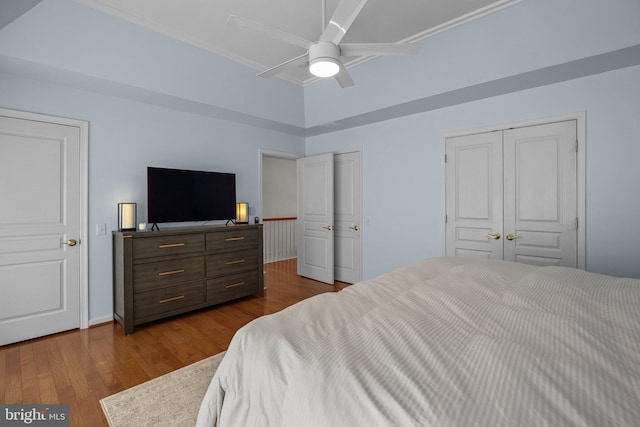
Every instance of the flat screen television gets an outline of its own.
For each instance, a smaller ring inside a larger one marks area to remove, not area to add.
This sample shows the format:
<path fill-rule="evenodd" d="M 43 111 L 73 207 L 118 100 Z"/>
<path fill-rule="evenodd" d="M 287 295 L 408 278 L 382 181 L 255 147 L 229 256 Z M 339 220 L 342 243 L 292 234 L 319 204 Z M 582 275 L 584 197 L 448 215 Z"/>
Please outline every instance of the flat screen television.
<path fill-rule="evenodd" d="M 148 222 L 152 224 L 157 223 L 221 220 L 235 219 L 236 190 L 235 185 L 235 174 L 227 173 L 147 167 Z"/>

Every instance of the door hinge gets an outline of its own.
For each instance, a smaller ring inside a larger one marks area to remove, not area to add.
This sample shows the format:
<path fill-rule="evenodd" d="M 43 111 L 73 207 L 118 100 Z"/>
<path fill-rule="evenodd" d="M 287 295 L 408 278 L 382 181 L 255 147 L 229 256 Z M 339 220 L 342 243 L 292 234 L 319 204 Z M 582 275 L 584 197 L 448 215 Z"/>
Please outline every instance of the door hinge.
<path fill-rule="evenodd" d="M 449 222 L 448 221 L 448 216 L 449 215 L 445 214 L 445 223 Z"/>
<path fill-rule="evenodd" d="M 575 221 L 575 225 L 576 231 L 579 227 L 579 220 L 576 216 Z"/>
<path fill-rule="evenodd" d="M 577 139 L 575 142 L 575 151 L 578 152 L 579 150 L 579 142 Z"/>
<path fill-rule="evenodd" d="M 444 161 L 446 164 L 448 160 L 447 155 L 446 153 L 444 156 Z"/>

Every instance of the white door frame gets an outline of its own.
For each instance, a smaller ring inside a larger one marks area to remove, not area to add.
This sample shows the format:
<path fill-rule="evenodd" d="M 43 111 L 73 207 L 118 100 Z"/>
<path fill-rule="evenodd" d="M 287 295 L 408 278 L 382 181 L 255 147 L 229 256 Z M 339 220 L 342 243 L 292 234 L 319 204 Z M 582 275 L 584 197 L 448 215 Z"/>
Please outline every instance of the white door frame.
<path fill-rule="evenodd" d="M 81 329 L 89 328 L 88 256 L 88 184 L 88 145 L 89 125 L 87 121 L 66 118 L 28 112 L 0 108 L 0 114 L 9 117 L 26 120 L 50 123 L 69 126 L 78 128 L 80 133 L 80 174 L 79 178 L 80 194 L 80 240 L 81 244 L 78 247 L 80 254 L 80 295 L 79 306 L 80 320 L 79 324 Z"/>
<path fill-rule="evenodd" d="M 444 162 L 444 158 L 446 151 L 446 138 L 496 131 L 501 131 L 506 129 L 547 124 L 561 121 L 576 120 L 577 126 L 577 213 L 578 220 L 577 241 L 577 256 L 578 268 L 585 270 L 586 266 L 586 155 L 586 112 L 578 112 L 568 114 L 504 124 L 455 131 L 444 133 L 441 137 L 442 159 L 443 159 L 441 193 L 441 214 L 442 254 L 445 255 L 446 243 L 446 180 Z"/>
<path fill-rule="evenodd" d="M 283 152 L 270 150 L 266 149 L 259 149 L 259 198 L 258 207 L 259 205 L 260 218 L 264 218 L 263 199 L 262 189 L 263 183 L 263 161 L 264 157 L 271 157 L 294 160 L 305 156 L 303 154 L 299 154 L 287 152 Z"/>

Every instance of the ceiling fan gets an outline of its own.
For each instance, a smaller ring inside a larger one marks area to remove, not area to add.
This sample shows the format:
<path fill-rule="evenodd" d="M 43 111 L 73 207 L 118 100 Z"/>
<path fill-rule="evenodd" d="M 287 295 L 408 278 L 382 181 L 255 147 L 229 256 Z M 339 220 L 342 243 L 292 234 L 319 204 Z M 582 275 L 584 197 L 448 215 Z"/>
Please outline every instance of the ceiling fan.
<path fill-rule="evenodd" d="M 266 37 L 306 49 L 305 53 L 257 74 L 265 78 L 274 76 L 283 71 L 288 67 L 309 64 L 309 71 L 314 75 L 320 77 L 329 77 L 334 76 L 342 88 L 353 86 L 354 82 L 340 58 L 349 57 L 389 55 L 403 55 L 418 54 L 421 45 L 414 43 L 339 43 L 368 0 L 341 0 L 317 42 L 313 42 L 289 33 L 240 17 L 232 15 L 228 18 L 227 23 L 243 30 L 247 30 Z M 323 1 L 323 11 L 326 6 Z"/>

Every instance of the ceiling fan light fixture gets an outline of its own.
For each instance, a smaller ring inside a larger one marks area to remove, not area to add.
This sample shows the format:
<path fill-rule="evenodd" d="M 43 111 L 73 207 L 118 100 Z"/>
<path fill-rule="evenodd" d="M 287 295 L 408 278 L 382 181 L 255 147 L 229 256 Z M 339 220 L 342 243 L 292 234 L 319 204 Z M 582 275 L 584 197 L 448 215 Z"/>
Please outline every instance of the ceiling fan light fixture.
<path fill-rule="evenodd" d="M 330 77 L 335 75 L 339 72 L 340 66 L 336 60 L 332 58 L 316 58 L 310 62 L 310 66 L 309 69 L 312 74 L 318 77 Z"/>
<path fill-rule="evenodd" d="M 314 75 L 318 77 L 330 77 L 335 75 L 339 72 L 341 64 L 338 60 L 340 56 L 340 48 L 331 42 L 319 42 L 309 47 L 309 71 Z"/>

